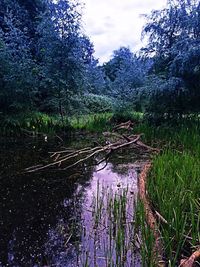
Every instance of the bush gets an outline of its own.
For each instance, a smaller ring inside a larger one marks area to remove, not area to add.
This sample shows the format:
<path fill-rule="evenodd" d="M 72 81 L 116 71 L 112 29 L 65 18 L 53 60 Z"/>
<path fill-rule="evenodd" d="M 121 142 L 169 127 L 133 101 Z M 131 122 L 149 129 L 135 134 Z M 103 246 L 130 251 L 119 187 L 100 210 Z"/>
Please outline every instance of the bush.
<path fill-rule="evenodd" d="M 93 94 L 88 94 L 84 96 L 82 102 L 85 108 L 88 112 L 89 113 L 96 113 L 109 112 L 113 112 L 115 104 L 115 102 L 113 99 L 106 96 L 99 95 Z"/>
<path fill-rule="evenodd" d="M 126 122 L 130 120 L 131 121 L 138 121 L 142 120 L 143 116 L 143 113 L 139 112 L 135 112 L 130 105 L 126 104 L 118 103 L 118 105 L 115 109 L 114 113 L 111 120 L 114 123 L 121 123 Z"/>
<path fill-rule="evenodd" d="M 145 117 L 150 123 L 161 124 L 162 122 L 171 121 L 175 121 L 180 118 L 181 118 L 183 114 L 188 111 L 186 109 L 187 95 L 187 91 L 184 86 L 184 84 L 181 79 L 172 77 L 168 80 L 164 81 L 160 84 L 158 83 L 159 87 L 156 87 L 156 83 L 154 88 L 155 89 L 150 92 L 150 95 L 149 102 L 145 111 Z"/>

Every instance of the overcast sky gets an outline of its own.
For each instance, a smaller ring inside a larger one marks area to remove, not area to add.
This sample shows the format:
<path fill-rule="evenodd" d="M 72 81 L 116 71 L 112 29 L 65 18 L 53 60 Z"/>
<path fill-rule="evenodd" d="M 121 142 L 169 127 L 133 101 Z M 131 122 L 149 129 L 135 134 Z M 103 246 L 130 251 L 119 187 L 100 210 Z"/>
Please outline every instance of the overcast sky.
<path fill-rule="evenodd" d="M 129 46 L 132 51 L 138 51 L 142 47 L 141 36 L 141 31 L 145 21 L 146 20 L 139 15 L 149 13 L 153 9 L 159 9 L 165 6 L 167 0 L 84 0 L 85 6 L 83 17 L 83 25 L 86 33 L 94 44 L 95 48 L 95 56 L 99 59 L 101 63 L 107 61 L 110 57 L 112 55 L 112 51 L 117 49 L 121 46 Z"/>

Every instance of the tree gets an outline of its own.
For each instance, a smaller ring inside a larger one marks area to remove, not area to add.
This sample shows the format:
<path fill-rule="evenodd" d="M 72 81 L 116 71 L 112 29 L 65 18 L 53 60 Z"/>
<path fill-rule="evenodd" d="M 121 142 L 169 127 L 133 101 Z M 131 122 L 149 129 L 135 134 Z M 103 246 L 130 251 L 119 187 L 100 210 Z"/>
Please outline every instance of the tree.
<path fill-rule="evenodd" d="M 15 26 L 15 19 L 11 16 L 6 18 L 7 28 L 7 32 L 5 33 L 1 32 L 1 43 L 0 56 L 2 60 L 0 66 L 5 68 L 1 72 L 1 81 L 2 85 L 1 92 L 3 96 L 2 99 L 3 104 L 2 109 L 4 106 L 7 112 L 13 111 L 15 112 L 26 108 L 31 108 L 32 104 L 32 95 L 36 87 L 36 82 L 34 70 L 35 68 L 35 63 L 32 57 L 30 43 L 29 39 L 20 29 Z"/>
<path fill-rule="evenodd" d="M 45 0 L 1 0 L 0 5 L 0 25 L 1 29 L 6 33 L 7 29 L 6 17 L 11 14 L 18 22 L 18 26 L 22 32 L 25 28 L 27 32 L 29 37 L 32 38 L 35 36 L 36 29 L 38 24 L 40 21 L 40 13 L 45 11 L 47 7 L 47 3 L 49 3 Z"/>
<path fill-rule="evenodd" d="M 119 50 L 114 51 L 112 59 L 104 65 L 105 73 L 110 80 L 110 84 L 112 95 L 117 98 L 124 103 L 133 102 L 135 98 L 136 89 L 140 87 L 144 84 L 145 80 L 144 78 L 146 74 L 147 69 L 144 62 L 130 51 L 130 49 L 122 46 Z"/>
<path fill-rule="evenodd" d="M 193 112 L 199 110 L 200 90 L 199 91 L 200 83 L 199 67 L 200 61 L 200 5 L 199 1 L 193 0 L 169 0 L 166 8 L 162 10 L 153 11 L 150 16 L 147 16 L 148 21 L 143 31 L 143 34 L 147 34 L 149 38 L 149 42 L 147 46 L 143 51 L 149 56 L 150 55 L 154 57 L 154 73 L 163 73 L 169 82 L 167 88 L 174 83 L 169 81 L 175 78 L 182 80 L 183 85 L 178 88 L 175 86 L 165 92 L 169 96 L 170 91 L 173 97 L 181 98 L 183 102 L 182 89 L 184 87 L 184 105 L 184 112 Z M 162 91 L 158 90 L 157 95 L 157 100 L 160 92 Z M 180 90 L 179 93 L 175 93 L 175 90 Z M 164 97 L 162 97 L 162 98 L 164 102 Z"/>
<path fill-rule="evenodd" d="M 82 34 L 81 29 L 81 22 L 80 5 L 76 2 L 72 2 L 65 0 L 60 0 L 55 3 L 50 3 L 48 12 L 45 13 L 41 22 L 38 27 L 38 41 L 36 45 L 37 49 L 37 57 L 41 67 L 42 75 L 39 96 L 43 111 L 48 109 L 59 112 L 62 117 L 66 113 L 68 113 L 72 96 L 82 93 L 87 78 L 86 71 L 87 67 L 91 62 L 93 58 L 93 46 L 87 37 Z"/>
<path fill-rule="evenodd" d="M 78 0 L 36 0 L 32 1 L 18 0 L 2 0 L 0 3 L 0 60 L 0 81 L 1 89 L 0 93 L 2 97 L 1 106 L 3 112 L 34 110 L 38 110 L 44 112 L 55 112 L 60 114 L 62 118 L 73 110 L 73 105 L 79 97 L 90 93 L 99 95 L 105 92 L 108 84 L 103 71 L 93 56 L 94 48 L 88 37 L 82 32 L 81 21 L 81 5 Z"/>
<path fill-rule="evenodd" d="M 151 14 L 146 16 L 148 22 L 143 29 L 143 36 L 148 34 L 149 42 L 147 48 L 144 50 L 150 53 L 155 53 L 160 56 L 171 56 L 171 49 L 179 42 L 183 40 L 190 39 L 194 39 L 199 38 L 200 31 L 199 20 L 199 12 L 200 6 L 199 1 L 195 0 L 168 0 L 168 4 L 167 7 L 161 10 L 154 10 Z"/>

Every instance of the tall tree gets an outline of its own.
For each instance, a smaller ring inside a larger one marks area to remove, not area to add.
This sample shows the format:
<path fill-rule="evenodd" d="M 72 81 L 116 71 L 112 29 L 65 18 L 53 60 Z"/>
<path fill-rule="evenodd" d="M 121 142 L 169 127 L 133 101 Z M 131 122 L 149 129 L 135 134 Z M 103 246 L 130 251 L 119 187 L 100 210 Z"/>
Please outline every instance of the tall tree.
<path fill-rule="evenodd" d="M 160 10 L 154 11 L 147 17 L 148 21 L 143 31 L 143 34 L 147 34 L 149 38 L 148 46 L 143 51 L 154 56 L 155 63 L 154 68 L 157 73 L 161 71 L 165 73 L 167 79 L 173 79 L 173 77 L 181 79 L 185 83 L 186 91 L 187 97 L 184 98 L 184 104 L 187 108 L 188 111 L 196 111 L 200 109 L 198 102 L 200 101 L 200 74 L 199 70 L 200 62 L 200 3 L 196 0 L 169 0 L 166 8 Z M 182 98 L 182 93 L 183 86 L 178 87 L 174 85 L 171 89 L 171 94 L 174 95 L 174 90 L 179 90 L 180 92 L 175 95 Z M 174 84 L 169 81 L 168 85 Z"/>
<path fill-rule="evenodd" d="M 41 62 L 41 64 L 43 74 L 42 85 L 44 89 L 41 93 L 41 97 L 48 103 L 51 103 L 54 108 L 62 115 L 67 112 L 71 96 L 79 93 L 83 88 L 85 76 L 86 66 L 92 59 L 93 47 L 88 38 L 81 33 L 81 21 L 80 6 L 78 2 L 72 2 L 65 0 L 60 0 L 55 3 L 50 3 L 48 12 L 46 12 L 41 23 L 38 27 L 38 31 L 39 39 L 37 45 L 38 53 L 38 57 Z M 50 97 L 52 101 L 48 101 Z"/>
<path fill-rule="evenodd" d="M 17 29 L 14 23 L 14 19 L 12 17 L 7 19 L 7 23 L 8 31 L 1 34 L 1 41 L 0 56 L 1 58 L 0 69 L 4 69 L 1 72 L 1 82 L 2 86 L 1 89 L 2 99 L 1 97 L 2 103 L 1 108 L 5 107 L 6 111 L 13 111 L 15 112 L 23 109 L 32 106 L 32 94 L 36 85 L 35 81 L 34 73 L 35 63 L 31 55 L 30 42 L 26 35 L 18 28 Z"/>
<path fill-rule="evenodd" d="M 12 16 L 16 19 L 18 26 L 22 32 L 25 28 L 30 37 L 34 37 L 36 30 L 36 28 L 40 20 L 40 13 L 45 11 L 47 7 L 47 1 L 45 0 L 1 0 L 0 5 L 0 26 L 4 32 L 7 31 L 7 16 L 13 15 Z"/>
<path fill-rule="evenodd" d="M 106 76 L 110 79 L 110 83 L 112 95 L 124 101 L 130 101 L 133 96 L 135 92 L 135 89 L 141 87 L 144 83 L 145 79 L 144 78 L 146 72 L 146 68 L 144 62 L 131 52 L 129 48 L 122 47 L 114 52 L 112 59 L 107 63 L 104 66 Z"/>

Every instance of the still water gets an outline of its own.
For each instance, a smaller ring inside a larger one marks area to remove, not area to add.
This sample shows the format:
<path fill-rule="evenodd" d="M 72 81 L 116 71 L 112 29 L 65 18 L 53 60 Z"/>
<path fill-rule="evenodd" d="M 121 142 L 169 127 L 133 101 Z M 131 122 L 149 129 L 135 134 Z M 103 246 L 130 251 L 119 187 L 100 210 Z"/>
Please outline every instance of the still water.
<path fill-rule="evenodd" d="M 3 139 L 1 143 L 0 157 L 1 161 L 0 180 L 0 266 L 22 267 L 57 266 L 61 267 L 84 266 L 98 267 L 111 266 L 141 266 L 140 262 L 139 247 L 135 242 L 134 227 L 134 212 L 137 193 L 137 175 L 138 167 L 135 157 L 129 153 L 125 156 L 125 151 L 111 159 L 107 166 L 102 169 L 103 165 L 90 167 L 85 165 L 80 168 L 71 169 L 66 171 L 48 170 L 37 173 L 25 174 L 21 171 L 25 168 L 45 161 L 48 157 L 48 152 L 62 149 L 62 144 L 52 141 L 44 142 L 44 140 L 12 140 Z M 84 146 L 83 142 L 79 144 L 67 142 L 66 147 Z"/>

